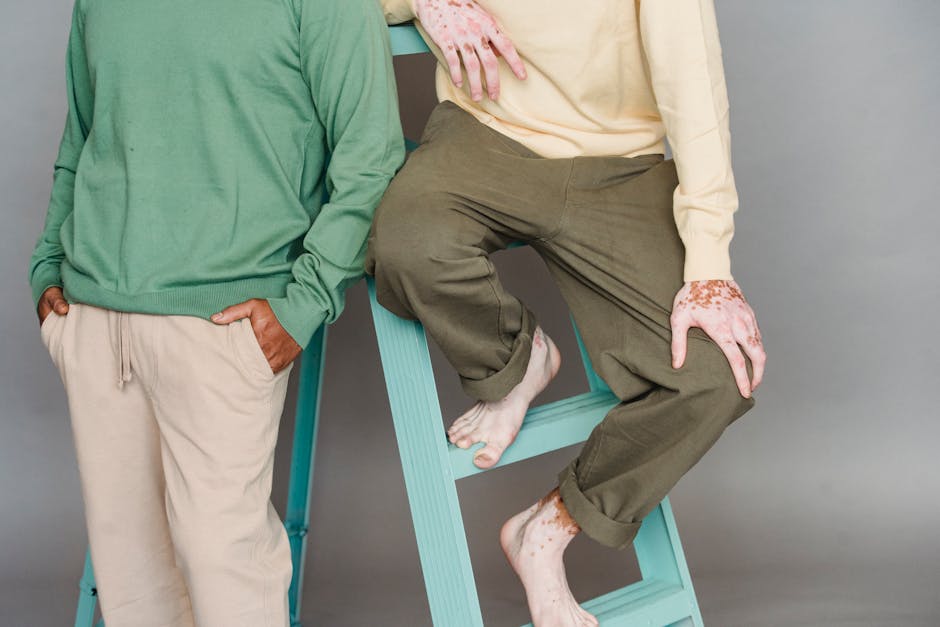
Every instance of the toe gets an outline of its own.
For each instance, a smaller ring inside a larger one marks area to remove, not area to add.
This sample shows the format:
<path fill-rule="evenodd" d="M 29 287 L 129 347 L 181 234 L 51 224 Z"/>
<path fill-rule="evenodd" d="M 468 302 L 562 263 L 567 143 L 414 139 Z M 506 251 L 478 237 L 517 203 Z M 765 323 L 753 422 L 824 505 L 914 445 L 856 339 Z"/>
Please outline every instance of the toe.
<path fill-rule="evenodd" d="M 462 415 L 455 419 L 448 429 L 448 435 L 454 436 L 460 431 L 465 429 L 473 425 L 477 422 L 480 412 L 480 404 L 475 405 Z"/>
<path fill-rule="evenodd" d="M 460 424 L 454 423 L 448 431 L 448 437 L 451 442 L 455 442 L 465 436 L 468 432 L 472 430 L 473 425 L 466 422 Z"/>
<path fill-rule="evenodd" d="M 450 436 L 450 441 L 462 448 L 466 448 L 475 443 L 483 440 L 479 433 L 476 432 L 475 425 L 470 424 L 454 431 Z M 467 444 L 460 446 L 464 441 Z"/>
<path fill-rule="evenodd" d="M 447 431 L 449 435 L 453 435 L 465 427 L 469 421 L 465 418 L 459 418 L 453 422 Z"/>
<path fill-rule="evenodd" d="M 490 468 L 498 462 L 505 448 L 494 442 L 491 442 L 474 455 L 473 462 L 478 468 Z"/>

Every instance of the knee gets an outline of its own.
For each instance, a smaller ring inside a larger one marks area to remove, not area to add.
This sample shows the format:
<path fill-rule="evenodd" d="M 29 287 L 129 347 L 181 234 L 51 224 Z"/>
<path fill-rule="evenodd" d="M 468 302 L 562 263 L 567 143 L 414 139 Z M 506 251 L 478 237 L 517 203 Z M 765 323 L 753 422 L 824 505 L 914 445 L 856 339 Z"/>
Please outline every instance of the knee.
<path fill-rule="evenodd" d="M 368 268 L 380 283 L 405 281 L 411 283 L 420 280 L 436 262 L 452 254 L 450 250 L 456 243 L 446 235 L 446 215 L 452 199 L 445 193 L 429 191 L 410 195 L 404 199 L 400 193 L 387 195 L 377 211 L 369 243 Z"/>
<path fill-rule="evenodd" d="M 268 532 L 266 525 L 262 522 L 252 520 L 255 516 L 247 515 L 236 521 L 223 515 L 213 516 L 191 513 L 184 517 L 179 517 L 171 521 L 170 528 L 174 546 L 181 568 L 191 575 L 214 577 L 230 568 L 251 558 L 255 550 L 254 543 Z"/>
<path fill-rule="evenodd" d="M 711 393 L 713 401 L 725 425 L 729 425 L 747 412 L 754 406 L 755 402 L 753 395 L 745 398 L 741 393 L 733 376 L 729 370 L 712 388 Z"/>
<path fill-rule="evenodd" d="M 409 231 L 404 224 L 383 217 L 382 219 L 376 219 L 372 235 L 369 240 L 368 263 L 368 272 L 377 278 L 378 283 L 396 282 L 399 278 L 412 274 L 417 271 L 419 258 L 422 256 L 421 243 L 417 235 Z"/>
<path fill-rule="evenodd" d="M 190 516 L 185 518 L 172 521 L 170 527 L 173 543 L 181 568 L 188 573 L 201 572 L 211 572 L 220 568 L 225 564 L 231 562 L 232 550 L 230 543 L 223 540 L 223 535 L 209 520 L 197 520 Z"/>
<path fill-rule="evenodd" d="M 753 407 L 755 403 L 753 396 L 744 398 L 738 387 L 728 360 L 718 347 L 707 338 L 701 341 L 689 342 L 689 367 L 685 389 L 686 395 L 702 405 L 703 414 L 712 416 L 723 428 L 736 420 Z M 693 344 L 697 346 L 698 355 L 693 358 Z M 751 369 L 749 362 L 747 368 L 750 376 Z"/>

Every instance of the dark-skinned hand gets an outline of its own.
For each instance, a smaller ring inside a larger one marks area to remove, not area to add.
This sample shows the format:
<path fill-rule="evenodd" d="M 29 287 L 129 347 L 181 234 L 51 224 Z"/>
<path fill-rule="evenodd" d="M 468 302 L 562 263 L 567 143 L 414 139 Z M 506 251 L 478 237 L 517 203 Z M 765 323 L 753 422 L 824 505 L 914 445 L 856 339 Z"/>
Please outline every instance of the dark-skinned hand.
<path fill-rule="evenodd" d="M 232 323 L 244 318 L 248 318 L 264 354 L 274 373 L 278 373 L 285 368 L 299 356 L 302 349 L 280 324 L 266 299 L 252 299 L 241 303 L 233 305 L 212 316 L 211 320 L 217 324 L 224 325 Z"/>
<path fill-rule="evenodd" d="M 37 309 L 40 325 L 41 326 L 50 312 L 54 311 L 59 315 L 65 316 L 69 310 L 69 305 L 65 298 L 61 287 L 54 286 L 46 289 L 40 299 L 38 305 Z"/>

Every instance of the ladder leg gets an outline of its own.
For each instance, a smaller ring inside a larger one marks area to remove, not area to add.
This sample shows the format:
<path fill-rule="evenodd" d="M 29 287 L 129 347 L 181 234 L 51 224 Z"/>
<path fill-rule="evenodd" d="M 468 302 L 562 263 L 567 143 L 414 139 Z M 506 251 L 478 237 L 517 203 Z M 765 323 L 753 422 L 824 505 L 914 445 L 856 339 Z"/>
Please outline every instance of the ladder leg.
<path fill-rule="evenodd" d="M 670 503 L 668 496 L 644 519 L 634 544 L 640 569 L 644 579 L 655 579 L 681 585 L 686 592 L 689 603 L 689 626 L 702 627 L 703 623 L 700 611 Z M 681 620 L 678 625 L 686 626 Z"/>
<path fill-rule="evenodd" d="M 75 627 L 92 627 L 94 619 L 97 602 L 97 593 L 95 587 L 95 579 L 91 560 L 90 551 L 86 549 L 86 554 L 83 571 L 79 586 L 80 591 L 75 620 Z"/>
<path fill-rule="evenodd" d="M 433 623 L 442 627 L 482 627 L 483 623 L 453 474 L 447 452 L 447 443 L 424 330 L 419 323 L 400 319 L 380 306 L 375 297 L 374 282 L 369 279 L 370 299 L 414 526 Z"/>
<path fill-rule="evenodd" d="M 299 627 L 304 566 L 310 517 L 309 496 L 313 473 L 319 409 L 322 389 L 323 364 L 325 356 L 326 329 L 324 324 L 315 334 L 302 356 L 299 380 L 287 508 L 285 524 L 290 543 L 293 571 L 289 593 L 291 627 Z"/>

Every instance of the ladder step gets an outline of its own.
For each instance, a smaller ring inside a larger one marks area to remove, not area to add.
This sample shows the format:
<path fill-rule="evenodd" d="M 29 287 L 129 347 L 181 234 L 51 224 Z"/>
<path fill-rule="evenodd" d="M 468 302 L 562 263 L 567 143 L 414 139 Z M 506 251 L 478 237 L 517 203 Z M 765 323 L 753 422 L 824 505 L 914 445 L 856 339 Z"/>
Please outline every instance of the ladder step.
<path fill-rule="evenodd" d="M 533 457 L 586 440 L 593 428 L 602 420 L 609 410 L 620 402 L 610 391 L 593 391 L 531 409 L 527 414 L 521 430 L 515 441 L 504 453 L 499 462 L 493 468 L 500 467 Z M 455 480 L 483 472 L 472 463 L 473 455 L 483 444 L 465 450 L 448 443 L 448 450 Z M 546 447 L 546 443 L 551 443 L 551 447 Z"/>
<path fill-rule="evenodd" d="M 606 594 L 584 603 L 583 607 L 596 616 L 604 627 L 658 627 L 664 625 L 670 625 L 693 615 L 695 610 L 693 595 L 678 584 L 657 580 L 644 580 Z M 523 627 L 533 627 L 529 624 Z"/>
<path fill-rule="evenodd" d="M 389 26 L 390 43 L 392 52 L 395 56 L 429 52 L 429 48 L 413 25 L 409 24 Z"/>

